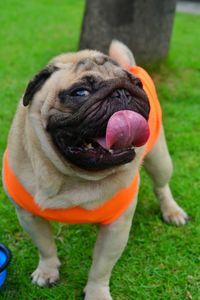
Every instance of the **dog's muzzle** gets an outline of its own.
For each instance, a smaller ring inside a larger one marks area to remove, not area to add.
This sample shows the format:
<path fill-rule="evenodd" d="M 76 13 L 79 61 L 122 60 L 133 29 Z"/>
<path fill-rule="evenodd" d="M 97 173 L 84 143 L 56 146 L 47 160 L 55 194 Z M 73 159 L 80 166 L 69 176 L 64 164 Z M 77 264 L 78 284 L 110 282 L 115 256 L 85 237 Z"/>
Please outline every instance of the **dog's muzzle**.
<path fill-rule="evenodd" d="M 66 160 L 85 170 L 97 171 L 125 164 L 133 160 L 135 156 L 135 152 L 134 148 L 142 146 L 147 142 L 149 135 L 148 118 L 150 109 L 148 99 L 142 87 L 141 81 L 136 78 L 131 82 L 126 79 L 121 79 L 111 80 L 103 82 L 98 90 L 91 94 L 89 98 L 69 116 L 62 114 L 52 115 L 49 119 L 47 128 L 51 136 L 53 141 L 60 153 L 64 156 Z"/>

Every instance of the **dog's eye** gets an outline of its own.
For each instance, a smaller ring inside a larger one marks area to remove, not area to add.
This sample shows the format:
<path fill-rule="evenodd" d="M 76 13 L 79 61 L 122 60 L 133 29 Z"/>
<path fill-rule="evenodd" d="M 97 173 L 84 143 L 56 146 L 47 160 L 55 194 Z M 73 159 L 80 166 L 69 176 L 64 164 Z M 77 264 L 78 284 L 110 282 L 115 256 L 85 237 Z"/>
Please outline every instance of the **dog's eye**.
<path fill-rule="evenodd" d="M 83 88 L 78 88 L 72 92 L 71 95 L 71 96 L 80 97 L 85 97 L 89 95 L 90 93 L 87 89 Z"/>

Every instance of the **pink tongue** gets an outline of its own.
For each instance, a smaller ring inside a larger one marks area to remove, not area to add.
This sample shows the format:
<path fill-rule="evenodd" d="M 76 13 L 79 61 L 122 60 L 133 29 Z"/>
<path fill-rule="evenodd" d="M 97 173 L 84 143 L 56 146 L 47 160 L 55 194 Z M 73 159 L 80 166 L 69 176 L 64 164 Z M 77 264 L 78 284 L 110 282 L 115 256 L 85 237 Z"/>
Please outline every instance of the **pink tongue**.
<path fill-rule="evenodd" d="M 139 114 L 135 112 L 128 110 L 123 110 L 115 113 L 111 116 L 108 122 L 106 130 L 106 135 L 105 139 L 103 138 L 97 139 L 97 140 L 101 146 L 107 149 L 113 148 L 114 149 L 121 149 L 126 148 L 131 145 L 136 146 L 134 147 L 139 147 L 143 145 L 147 142 L 150 133 L 148 124 L 145 118 Z"/>

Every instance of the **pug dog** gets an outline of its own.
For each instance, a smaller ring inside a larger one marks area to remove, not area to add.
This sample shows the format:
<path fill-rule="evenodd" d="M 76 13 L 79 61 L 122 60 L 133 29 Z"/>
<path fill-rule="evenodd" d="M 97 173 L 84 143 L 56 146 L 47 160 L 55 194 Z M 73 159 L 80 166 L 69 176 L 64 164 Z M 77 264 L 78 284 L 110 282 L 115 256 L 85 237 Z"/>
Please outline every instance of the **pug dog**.
<path fill-rule="evenodd" d="M 108 56 L 100 52 L 91 50 L 83 50 L 76 53 L 61 54 L 50 61 L 48 65 L 30 81 L 20 102 L 9 134 L 7 148 L 4 155 L 3 170 L 4 187 L 8 196 L 15 205 L 19 222 L 32 239 L 39 251 L 39 263 L 32 275 L 32 282 L 40 286 L 51 285 L 58 281 L 60 263 L 53 239 L 49 222 L 53 220 L 69 223 L 99 223 L 100 227 L 94 251 L 92 264 L 84 291 L 86 300 L 111 300 L 109 282 L 112 270 L 125 248 L 137 202 L 139 179 L 138 171 L 142 163 L 152 179 L 155 193 L 159 201 L 162 215 L 166 222 L 184 226 L 189 216 L 178 205 L 173 198 L 169 185 L 169 181 L 172 173 L 172 165 L 163 130 L 159 105 L 150 103 L 150 97 L 157 98 L 154 86 L 148 74 L 142 69 L 136 66 L 133 54 L 125 45 L 118 41 L 113 41 L 110 46 Z M 153 138 L 154 142 L 148 142 Z M 154 114 L 154 110 L 159 112 Z"/>

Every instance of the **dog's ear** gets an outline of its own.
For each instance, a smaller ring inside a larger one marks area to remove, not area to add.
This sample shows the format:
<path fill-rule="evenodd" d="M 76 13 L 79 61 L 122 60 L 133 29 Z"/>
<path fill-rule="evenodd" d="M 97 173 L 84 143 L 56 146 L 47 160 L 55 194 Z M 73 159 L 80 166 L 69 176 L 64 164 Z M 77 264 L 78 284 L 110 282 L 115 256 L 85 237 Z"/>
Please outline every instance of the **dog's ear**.
<path fill-rule="evenodd" d="M 134 57 L 131 51 L 127 46 L 120 42 L 116 40 L 113 40 L 109 48 L 109 56 L 114 60 L 123 68 L 128 69 L 132 66 L 136 64 L 135 61 Z"/>
<path fill-rule="evenodd" d="M 58 70 L 58 67 L 51 65 L 49 65 L 34 76 L 32 80 L 30 80 L 25 91 L 23 98 L 23 105 L 26 106 L 30 103 L 35 93 L 40 90 L 40 89 L 45 82 L 52 74 L 53 73 Z"/>

